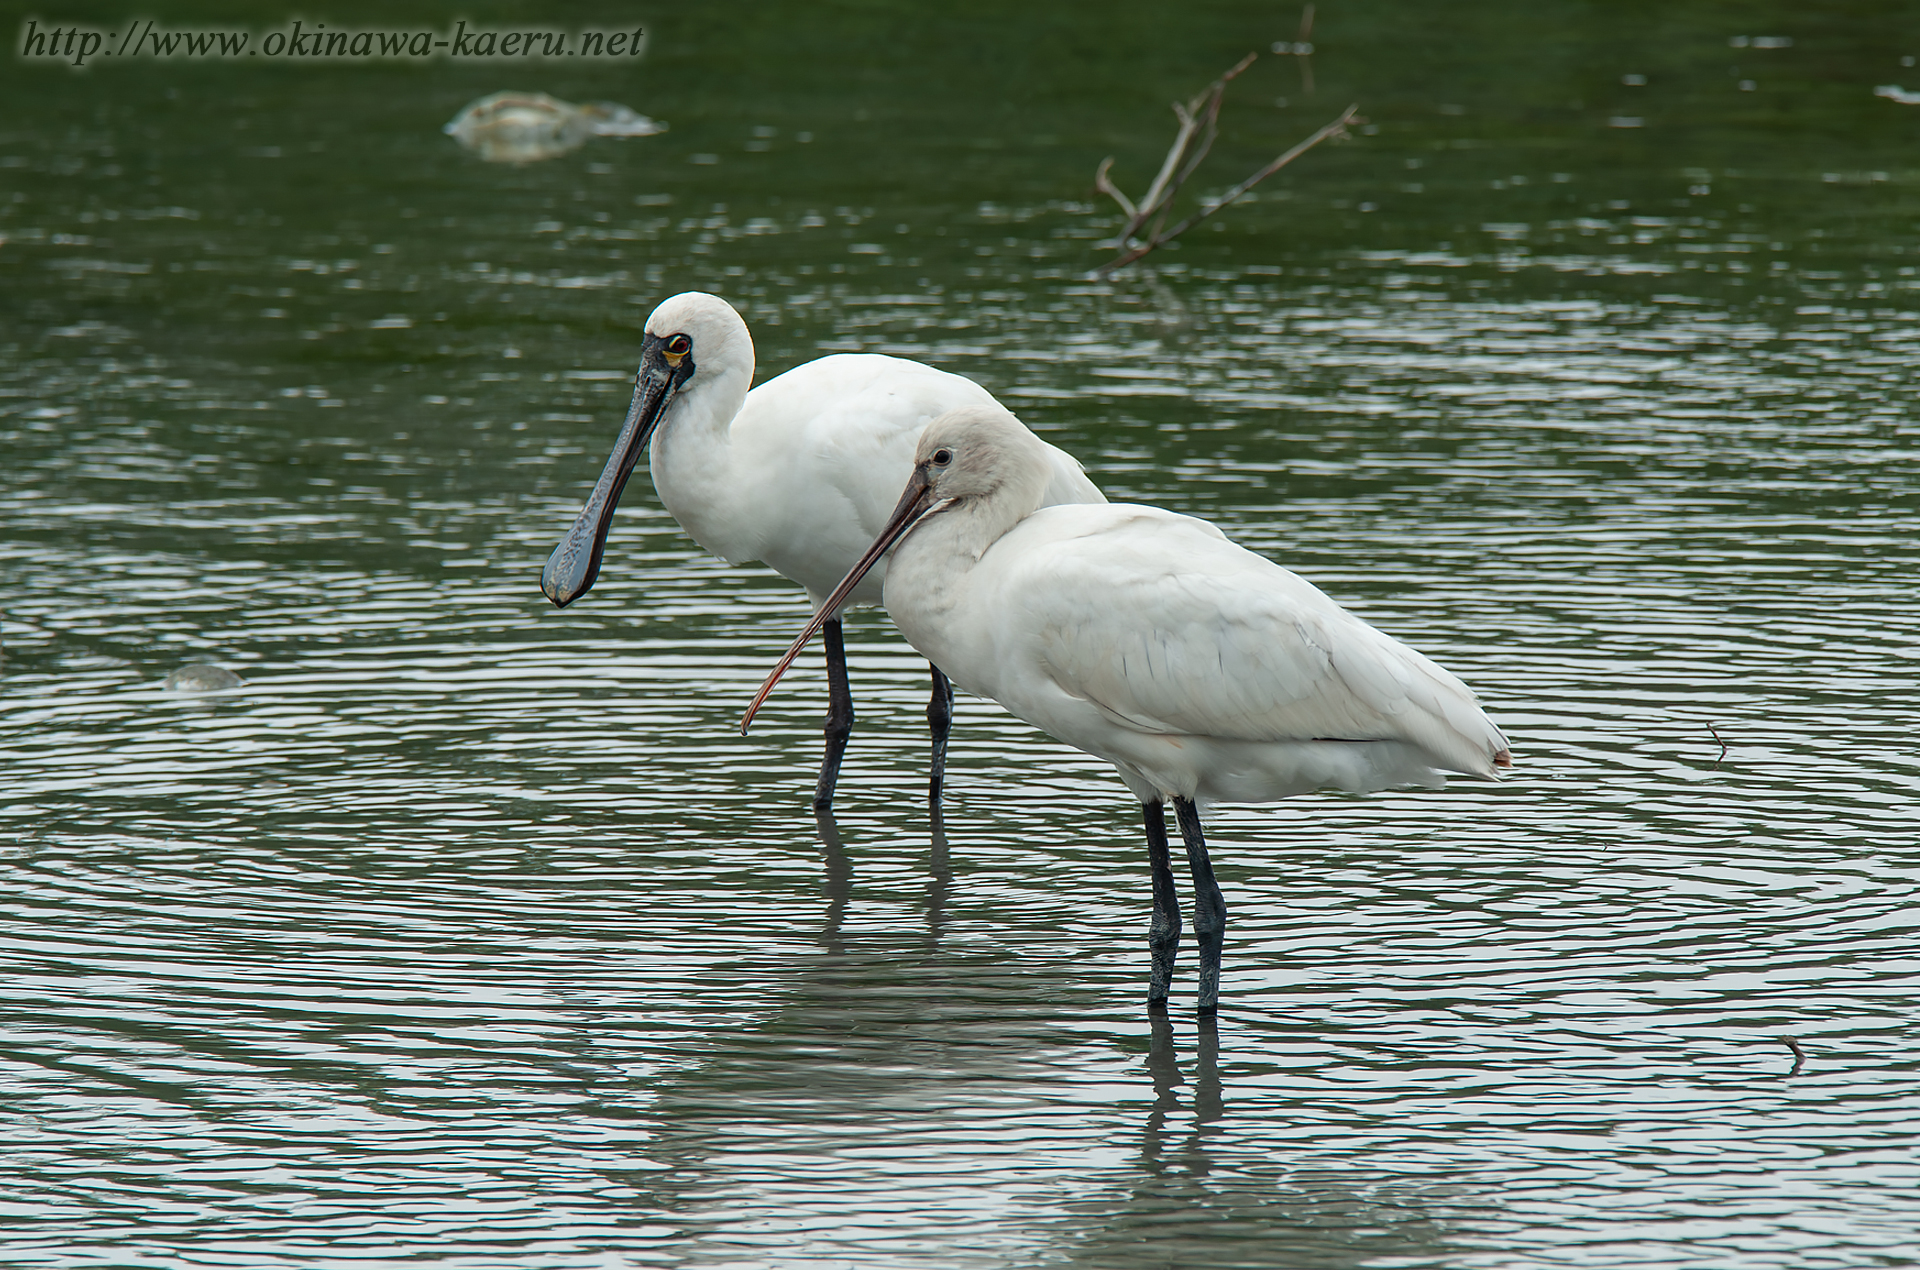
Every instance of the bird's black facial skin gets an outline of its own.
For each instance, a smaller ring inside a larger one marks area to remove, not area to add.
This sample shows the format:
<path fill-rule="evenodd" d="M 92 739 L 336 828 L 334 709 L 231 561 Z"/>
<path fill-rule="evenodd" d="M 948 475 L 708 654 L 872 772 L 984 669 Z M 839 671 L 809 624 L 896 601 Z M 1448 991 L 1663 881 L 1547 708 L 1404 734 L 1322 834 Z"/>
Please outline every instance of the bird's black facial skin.
<path fill-rule="evenodd" d="M 597 578 L 612 518 L 627 480 L 673 398 L 696 373 L 691 338 L 682 332 L 663 337 L 649 333 L 645 336 L 633 397 L 623 427 L 601 476 L 575 524 L 552 554 L 543 572 L 542 590 L 555 605 L 562 608 L 587 592 Z"/>
<path fill-rule="evenodd" d="M 678 332 L 662 336 L 648 332 L 643 338 L 642 354 L 635 382 L 646 378 L 652 373 L 670 378 L 672 389 L 677 392 L 692 376 L 696 367 L 692 357 L 693 341 L 685 332 Z"/>

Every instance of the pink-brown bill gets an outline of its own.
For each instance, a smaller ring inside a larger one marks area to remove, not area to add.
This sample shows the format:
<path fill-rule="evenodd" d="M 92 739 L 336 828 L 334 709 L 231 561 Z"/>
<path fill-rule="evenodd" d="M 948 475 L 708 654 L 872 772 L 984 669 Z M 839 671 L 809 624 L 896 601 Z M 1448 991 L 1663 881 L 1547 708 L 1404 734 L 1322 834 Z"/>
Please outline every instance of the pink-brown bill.
<path fill-rule="evenodd" d="M 813 637 L 836 613 L 864 577 L 921 518 L 941 505 L 931 500 L 927 471 L 917 466 L 898 504 L 880 534 L 820 607 L 765 680 L 741 720 L 741 734 L 745 735 L 758 710 L 776 685 Z"/>

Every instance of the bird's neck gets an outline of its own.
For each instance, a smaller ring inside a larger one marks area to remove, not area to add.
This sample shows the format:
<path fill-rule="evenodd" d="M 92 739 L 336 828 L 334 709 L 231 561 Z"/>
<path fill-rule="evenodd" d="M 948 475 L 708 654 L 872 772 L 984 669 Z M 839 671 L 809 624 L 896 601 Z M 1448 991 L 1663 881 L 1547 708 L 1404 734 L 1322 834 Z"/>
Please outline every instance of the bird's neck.
<path fill-rule="evenodd" d="M 1029 498 L 1024 490 L 1012 495 L 962 500 L 924 518 L 896 548 L 887 567 L 884 602 L 891 616 L 913 645 L 939 665 L 946 650 L 939 645 L 954 627 L 953 610 L 965 607 L 975 569 L 992 546 L 1039 505 L 1038 487 Z"/>
<path fill-rule="evenodd" d="M 926 535 L 928 546 L 936 546 L 952 569 L 971 569 L 994 543 L 1037 506 L 1014 505 L 997 498 L 963 500 L 936 513 L 913 532 L 915 537 Z"/>
<path fill-rule="evenodd" d="M 704 548 L 731 561 L 758 558 L 751 545 L 735 541 L 744 519 L 733 513 L 741 494 L 729 428 L 743 405 L 752 373 L 750 365 L 741 370 L 722 370 L 674 400 L 652 436 L 649 451 L 650 473 L 662 503 L 678 523 Z"/>

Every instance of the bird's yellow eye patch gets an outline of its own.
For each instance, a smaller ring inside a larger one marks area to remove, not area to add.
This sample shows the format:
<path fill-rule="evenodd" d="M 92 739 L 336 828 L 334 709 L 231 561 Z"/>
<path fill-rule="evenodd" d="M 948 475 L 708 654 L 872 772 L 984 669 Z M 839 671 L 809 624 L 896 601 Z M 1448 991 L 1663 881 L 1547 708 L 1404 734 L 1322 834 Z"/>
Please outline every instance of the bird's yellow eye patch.
<path fill-rule="evenodd" d="M 663 345 L 663 353 L 670 366 L 677 367 L 682 359 L 690 352 L 692 341 L 685 333 L 677 333 L 668 339 Z"/>

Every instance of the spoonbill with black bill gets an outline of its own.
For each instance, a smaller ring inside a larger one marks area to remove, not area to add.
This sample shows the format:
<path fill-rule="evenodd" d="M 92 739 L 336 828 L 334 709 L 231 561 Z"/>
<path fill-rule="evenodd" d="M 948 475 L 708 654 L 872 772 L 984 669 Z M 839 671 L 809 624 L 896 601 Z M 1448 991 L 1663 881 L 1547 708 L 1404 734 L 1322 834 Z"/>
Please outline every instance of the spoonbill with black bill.
<path fill-rule="evenodd" d="M 883 573 L 844 589 L 828 608 L 819 607 L 885 523 L 896 494 L 913 469 L 916 443 L 927 422 L 959 406 L 1002 409 L 989 392 L 970 379 L 911 360 L 875 354 L 836 354 L 809 361 L 751 389 L 755 349 L 746 323 L 728 302 L 713 294 L 686 291 L 659 304 L 646 321 L 633 398 L 611 456 L 574 525 L 550 556 L 543 572 L 542 591 L 562 608 L 589 591 L 598 576 L 614 512 L 643 448 L 660 502 L 698 544 L 733 564 L 758 559 L 807 590 L 825 630 L 829 697 L 825 752 L 813 799 L 816 810 L 830 807 L 854 716 L 845 658 L 841 614 L 846 607 L 879 604 Z M 1105 497 L 1071 456 L 1027 433 L 1043 468 L 1040 501 L 1102 503 Z M 937 663 L 932 667 L 930 803 L 939 805 L 953 701 L 951 684 Z"/>

